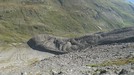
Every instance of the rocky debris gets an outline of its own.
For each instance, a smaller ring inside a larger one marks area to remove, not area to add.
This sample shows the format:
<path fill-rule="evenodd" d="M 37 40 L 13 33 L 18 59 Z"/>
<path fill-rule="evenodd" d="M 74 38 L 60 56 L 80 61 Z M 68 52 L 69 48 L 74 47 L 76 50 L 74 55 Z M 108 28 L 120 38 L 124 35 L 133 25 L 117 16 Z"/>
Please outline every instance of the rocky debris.
<path fill-rule="evenodd" d="M 57 72 L 59 73 L 52 72 L 52 75 L 63 75 L 63 73 L 61 72 Z"/>
<path fill-rule="evenodd" d="M 4 75 L 19 75 L 22 73 L 26 73 L 29 75 L 39 75 L 37 74 L 44 75 L 133 75 L 134 73 L 134 65 L 133 60 L 134 60 L 133 56 L 134 50 L 134 43 L 119 43 L 121 44 L 117 44 L 101 45 L 95 46 L 86 48 L 86 49 L 79 52 L 72 52 L 65 54 L 59 55 L 53 56 L 55 57 L 46 58 L 42 60 L 24 68 L 20 69 L 20 71 L 13 71 L 6 74 Z M 123 59 L 125 60 L 120 60 Z M 127 60 L 129 61 L 124 61 Z M 131 60 L 128 60 L 129 59 Z"/>
<path fill-rule="evenodd" d="M 100 40 L 99 38 L 98 44 L 104 44 L 102 45 L 106 44 L 117 43 L 121 43 L 134 42 L 134 27 L 130 27 L 132 28 L 128 28 L 116 29 L 110 32 L 106 33 L 102 33 L 100 34 L 102 38 Z"/>
<path fill-rule="evenodd" d="M 122 29 L 118 29 L 110 32 L 104 33 L 97 33 L 93 35 L 88 35 L 77 38 L 70 38 L 72 39 L 66 38 L 56 37 L 49 35 L 44 35 L 44 34 L 36 36 L 29 40 L 28 43 L 31 48 L 28 51 L 27 48 L 23 54 L 23 48 L 19 48 L 19 54 L 12 53 L 16 58 L 13 59 L 11 56 L 11 60 L 15 61 L 14 65 L 18 66 L 19 65 L 23 66 L 21 62 L 19 64 L 20 60 L 26 59 L 32 64 L 27 64 L 27 66 L 23 67 L 19 67 L 14 70 L 13 70 L 12 66 L 4 68 L 4 70 L 0 68 L 0 75 L 134 75 L 134 43 L 132 38 L 134 37 L 133 32 L 134 28 L 124 28 Z M 39 59 L 41 56 L 40 60 L 33 59 L 29 61 L 31 57 L 37 58 L 37 55 Z M 46 58 L 46 52 L 50 52 L 48 55 L 50 56 Z M 33 52 L 34 51 L 33 49 L 42 50 Z M 42 51 L 47 51 L 45 52 L 40 52 Z M 51 56 L 51 53 L 55 53 L 53 54 Z M 19 59 L 18 56 L 21 55 Z M 54 54 L 58 54 L 59 55 L 54 55 Z M 17 62 L 14 60 L 18 60 Z M 30 56 L 25 56 L 28 55 Z"/>
<path fill-rule="evenodd" d="M 128 71 L 124 69 L 122 69 L 119 73 L 119 75 L 129 74 L 128 73 Z"/>
<path fill-rule="evenodd" d="M 88 47 L 90 47 L 98 45 L 112 44 L 115 43 L 121 43 L 134 42 L 134 27 L 128 28 L 117 29 L 110 32 L 104 33 L 97 33 L 92 35 L 88 35 L 76 38 L 65 38 L 57 37 L 49 35 L 44 34 L 38 35 L 32 38 L 28 41 L 28 45 L 32 48 L 37 50 L 44 51 L 56 54 L 61 54 L 75 51 L 75 52 L 83 50 L 87 48 Z"/>

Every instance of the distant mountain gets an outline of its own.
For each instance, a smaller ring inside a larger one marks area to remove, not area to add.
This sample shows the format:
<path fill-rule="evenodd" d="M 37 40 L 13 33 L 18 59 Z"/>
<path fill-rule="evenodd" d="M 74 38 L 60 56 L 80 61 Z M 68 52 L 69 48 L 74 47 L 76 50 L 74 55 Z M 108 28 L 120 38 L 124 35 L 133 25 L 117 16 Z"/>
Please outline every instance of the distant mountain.
<path fill-rule="evenodd" d="M 9 43 L 10 42 L 21 42 L 26 40 L 33 35 L 45 33 L 46 34 L 54 34 L 52 35 L 71 37 L 82 35 L 88 33 L 100 31 L 105 31 L 113 29 L 125 27 L 134 25 L 134 5 L 125 1 L 126 0 L 0 0 L 0 39 L 2 43 L 5 42 Z"/>

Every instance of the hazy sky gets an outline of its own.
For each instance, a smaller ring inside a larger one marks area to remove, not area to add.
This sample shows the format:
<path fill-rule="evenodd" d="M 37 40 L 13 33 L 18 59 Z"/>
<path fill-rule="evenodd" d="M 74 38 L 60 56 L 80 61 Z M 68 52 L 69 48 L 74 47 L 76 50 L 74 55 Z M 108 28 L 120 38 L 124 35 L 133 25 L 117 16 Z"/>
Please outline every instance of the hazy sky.
<path fill-rule="evenodd" d="M 129 1 L 134 3 L 134 0 L 127 0 Z"/>

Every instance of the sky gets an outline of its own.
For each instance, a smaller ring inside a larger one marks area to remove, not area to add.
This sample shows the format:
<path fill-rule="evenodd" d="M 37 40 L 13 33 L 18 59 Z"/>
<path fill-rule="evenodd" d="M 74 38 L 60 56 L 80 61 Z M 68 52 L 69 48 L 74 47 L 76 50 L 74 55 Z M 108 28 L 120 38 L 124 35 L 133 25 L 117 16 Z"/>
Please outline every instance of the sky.
<path fill-rule="evenodd" d="M 134 3 L 134 0 L 127 0 L 129 1 L 133 3 Z"/>

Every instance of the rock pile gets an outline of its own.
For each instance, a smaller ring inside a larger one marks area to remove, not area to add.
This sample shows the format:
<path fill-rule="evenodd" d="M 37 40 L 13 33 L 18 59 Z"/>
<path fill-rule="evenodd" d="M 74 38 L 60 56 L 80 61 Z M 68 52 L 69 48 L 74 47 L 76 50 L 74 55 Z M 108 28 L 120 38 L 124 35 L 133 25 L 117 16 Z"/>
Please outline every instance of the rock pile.
<path fill-rule="evenodd" d="M 56 54 L 68 53 L 69 52 L 76 51 L 80 51 L 87 48 L 87 47 L 91 47 L 97 45 L 102 45 L 116 43 L 121 43 L 134 42 L 134 27 L 128 28 L 117 29 L 110 32 L 104 33 L 103 32 L 94 34 L 92 35 L 88 35 L 76 38 L 65 38 L 53 36 L 44 34 L 38 35 L 32 38 L 28 41 L 28 45 L 32 48 L 37 50 L 44 51 Z"/>

